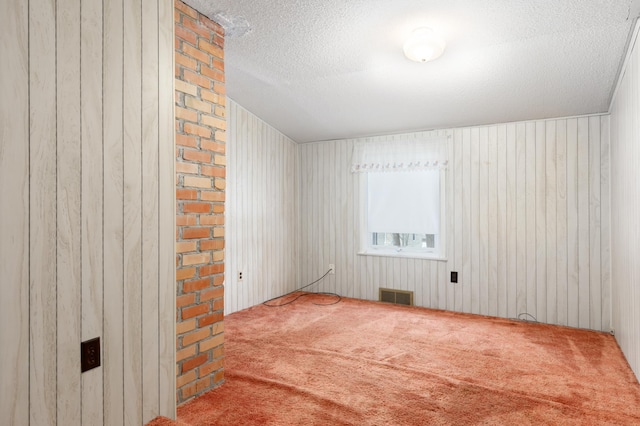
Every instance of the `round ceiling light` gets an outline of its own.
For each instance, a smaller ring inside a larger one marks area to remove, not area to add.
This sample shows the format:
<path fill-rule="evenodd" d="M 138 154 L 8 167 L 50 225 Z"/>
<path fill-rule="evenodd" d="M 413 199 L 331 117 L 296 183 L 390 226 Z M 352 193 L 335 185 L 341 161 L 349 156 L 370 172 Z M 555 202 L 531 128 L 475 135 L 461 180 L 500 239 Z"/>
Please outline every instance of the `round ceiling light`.
<path fill-rule="evenodd" d="M 444 51 L 446 44 L 444 40 L 440 37 L 430 28 L 423 27 L 415 30 L 412 33 L 405 43 L 403 49 L 407 58 L 413 61 L 420 62 L 427 62 L 436 59 L 441 56 Z"/>

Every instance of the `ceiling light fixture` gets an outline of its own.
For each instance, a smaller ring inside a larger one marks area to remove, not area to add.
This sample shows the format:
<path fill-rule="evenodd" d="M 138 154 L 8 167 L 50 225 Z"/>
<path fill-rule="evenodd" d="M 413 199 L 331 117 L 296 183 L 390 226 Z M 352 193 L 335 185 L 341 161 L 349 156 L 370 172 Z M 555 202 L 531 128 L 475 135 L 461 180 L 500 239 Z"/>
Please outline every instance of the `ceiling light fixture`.
<path fill-rule="evenodd" d="M 405 43 L 403 49 L 407 58 L 413 61 L 420 62 L 427 62 L 436 59 L 441 56 L 444 51 L 446 44 L 444 40 L 440 37 L 430 28 L 423 27 L 415 30 L 412 33 Z"/>

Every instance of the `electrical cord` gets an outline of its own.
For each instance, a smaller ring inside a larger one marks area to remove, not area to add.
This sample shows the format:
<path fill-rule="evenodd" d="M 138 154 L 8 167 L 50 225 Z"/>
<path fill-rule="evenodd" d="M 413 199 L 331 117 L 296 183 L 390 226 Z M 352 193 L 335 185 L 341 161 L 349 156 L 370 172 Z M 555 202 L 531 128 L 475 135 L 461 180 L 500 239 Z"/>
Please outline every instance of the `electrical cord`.
<path fill-rule="evenodd" d="M 524 321 L 529 322 L 533 322 L 537 323 L 538 322 L 535 316 L 527 312 L 523 312 L 523 313 L 518 314 L 517 318 L 509 318 L 512 320 Z M 526 317 L 530 317 L 532 319 L 527 319 Z M 521 318 L 524 316 L 525 316 L 525 318 Z"/>
<path fill-rule="evenodd" d="M 333 305 L 338 303 L 342 300 L 341 296 L 335 293 L 329 292 L 309 292 L 303 293 L 299 295 L 291 300 L 283 303 L 277 304 L 269 304 L 269 302 L 279 299 L 300 291 L 313 285 L 317 283 L 326 277 L 332 270 L 328 270 L 326 273 L 316 280 L 311 283 L 292 291 L 285 294 L 268 300 L 262 303 L 264 306 L 271 307 L 278 307 L 285 306 L 291 304 L 301 298 L 307 296 L 314 294 L 327 295 L 337 297 L 337 301 L 330 303 L 313 303 L 314 305 L 321 306 L 328 306 Z"/>

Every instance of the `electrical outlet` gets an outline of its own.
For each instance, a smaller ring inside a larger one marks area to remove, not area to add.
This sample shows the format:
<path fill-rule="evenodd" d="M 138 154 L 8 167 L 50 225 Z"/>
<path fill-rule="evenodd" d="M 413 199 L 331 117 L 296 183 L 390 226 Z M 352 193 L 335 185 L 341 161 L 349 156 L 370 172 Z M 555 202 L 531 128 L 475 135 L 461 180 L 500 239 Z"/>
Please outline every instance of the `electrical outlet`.
<path fill-rule="evenodd" d="M 451 283 L 458 283 L 458 272 L 454 271 L 451 271 L 451 275 L 450 279 Z"/>
<path fill-rule="evenodd" d="M 81 372 L 84 372 L 100 366 L 101 365 L 100 352 L 100 338 L 96 336 L 96 338 L 81 342 Z"/>
<path fill-rule="evenodd" d="M 330 274 L 335 274 L 335 265 L 333 264 L 329 264 L 329 268 Z"/>
<path fill-rule="evenodd" d="M 243 279 L 243 273 L 242 271 L 238 271 L 238 281 L 242 281 Z"/>

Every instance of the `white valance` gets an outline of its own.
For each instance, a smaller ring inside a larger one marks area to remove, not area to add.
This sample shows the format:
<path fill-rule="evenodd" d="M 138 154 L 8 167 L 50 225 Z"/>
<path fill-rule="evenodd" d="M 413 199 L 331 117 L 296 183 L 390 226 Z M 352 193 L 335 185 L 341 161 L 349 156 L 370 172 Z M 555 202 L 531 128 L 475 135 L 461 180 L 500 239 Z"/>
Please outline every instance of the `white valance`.
<path fill-rule="evenodd" d="M 448 136 L 425 139 L 386 141 L 375 142 L 361 141 L 356 142 L 353 151 L 351 171 L 355 172 L 407 171 L 414 170 L 446 169 L 448 165 Z"/>

